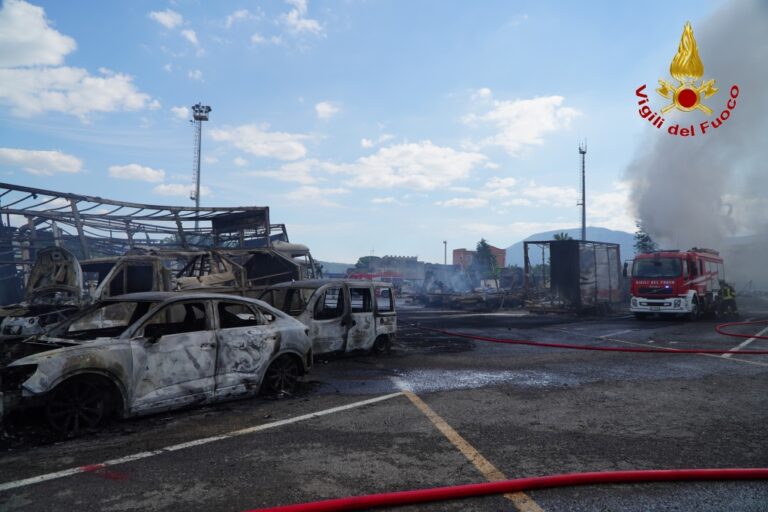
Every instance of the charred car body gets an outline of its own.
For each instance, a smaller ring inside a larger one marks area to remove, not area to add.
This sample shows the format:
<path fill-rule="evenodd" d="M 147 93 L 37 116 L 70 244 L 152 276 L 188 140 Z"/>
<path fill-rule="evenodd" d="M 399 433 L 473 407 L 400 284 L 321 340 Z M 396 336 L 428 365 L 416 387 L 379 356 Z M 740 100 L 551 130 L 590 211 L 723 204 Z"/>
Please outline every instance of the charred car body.
<path fill-rule="evenodd" d="M 272 247 L 244 250 L 233 249 L 229 250 L 216 249 L 189 251 L 163 250 L 135 248 L 124 256 L 89 259 L 81 262 L 66 249 L 53 247 L 40 250 L 27 284 L 24 303 L 0 308 L 0 335 L 33 335 L 42 333 L 46 327 L 66 319 L 84 306 L 94 301 L 131 293 L 155 291 L 167 291 L 223 293 L 250 296 L 257 296 L 265 286 L 287 280 L 316 278 L 315 266 L 308 248 L 304 245 L 275 241 Z"/>
<path fill-rule="evenodd" d="M 388 351 L 395 338 L 397 325 L 393 287 L 390 283 L 356 280 L 310 280 L 275 284 L 262 293 L 261 299 L 297 319 L 307 326 L 315 354 L 321 354 L 359 350 Z"/>
<path fill-rule="evenodd" d="M 108 416 L 128 417 L 254 394 L 261 388 L 277 393 L 291 393 L 300 378 L 312 365 L 312 350 L 306 327 L 289 316 L 258 300 L 219 294 L 201 293 L 191 294 L 154 292 L 130 294 L 98 302 L 49 330 L 45 335 L 6 341 L 0 346 L 0 420 L 16 408 L 42 406 L 48 424 L 67 436 L 98 426 Z"/>

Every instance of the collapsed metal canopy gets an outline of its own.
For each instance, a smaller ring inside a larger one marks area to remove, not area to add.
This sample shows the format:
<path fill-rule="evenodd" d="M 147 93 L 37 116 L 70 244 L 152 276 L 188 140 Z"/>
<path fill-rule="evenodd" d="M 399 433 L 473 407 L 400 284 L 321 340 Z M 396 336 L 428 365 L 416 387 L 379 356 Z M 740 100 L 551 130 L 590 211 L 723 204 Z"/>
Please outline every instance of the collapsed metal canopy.
<path fill-rule="evenodd" d="M 143 234 L 145 239 L 141 243 L 164 243 L 185 248 L 190 245 L 239 247 L 248 246 L 269 246 L 274 238 L 288 241 L 284 225 L 269 225 L 269 207 L 250 206 L 232 207 L 192 207 L 142 204 L 47 190 L 4 183 L 0 183 L 0 213 L 6 217 L 3 221 L 8 226 L 18 226 L 12 233 L 15 242 L 35 242 L 37 231 L 49 230 L 54 239 L 67 235 L 79 237 L 84 257 L 90 257 L 91 243 L 109 239 L 132 247 L 135 235 Z M 12 216 L 24 217 L 22 222 L 17 218 L 15 223 Z M 194 221 L 199 221 L 199 229 L 194 229 Z M 246 243 L 261 240 L 261 244 Z M 3 236 L 7 237 L 8 230 L 3 230 Z M 167 237 L 178 237 L 171 241 Z"/>

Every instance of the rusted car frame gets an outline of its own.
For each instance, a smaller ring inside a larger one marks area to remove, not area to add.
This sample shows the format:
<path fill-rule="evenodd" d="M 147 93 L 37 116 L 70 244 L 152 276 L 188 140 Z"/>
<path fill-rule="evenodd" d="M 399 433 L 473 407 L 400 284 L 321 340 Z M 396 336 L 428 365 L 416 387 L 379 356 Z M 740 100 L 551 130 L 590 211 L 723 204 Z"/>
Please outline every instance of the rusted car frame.
<path fill-rule="evenodd" d="M 273 393 L 292 393 L 300 376 L 311 368 L 313 354 L 306 327 L 289 316 L 258 300 L 220 294 L 136 293 L 100 301 L 40 336 L 3 343 L 0 347 L 0 419 L 16 408 L 42 406 L 50 426 L 67 436 L 97 427 L 108 416 L 128 417 L 254 394 L 262 387 Z"/>

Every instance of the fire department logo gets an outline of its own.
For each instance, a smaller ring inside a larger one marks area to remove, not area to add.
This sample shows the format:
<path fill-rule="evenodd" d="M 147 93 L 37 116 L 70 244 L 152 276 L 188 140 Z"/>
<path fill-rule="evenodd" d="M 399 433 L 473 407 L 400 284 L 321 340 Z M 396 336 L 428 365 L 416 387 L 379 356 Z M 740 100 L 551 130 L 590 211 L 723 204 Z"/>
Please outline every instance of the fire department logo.
<path fill-rule="evenodd" d="M 691 24 L 687 22 L 684 26 L 677 53 L 672 60 L 669 69 L 674 81 L 658 80 L 659 86 L 655 91 L 668 102 L 658 110 L 655 110 L 645 84 L 637 88 L 635 92 L 638 107 L 638 114 L 655 128 L 660 129 L 666 124 L 665 115 L 674 109 L 678 111 L 688 113 L 698 110 L 710 117 L 714 112 L 704 101 L 712 98 L 719 90 L 715 85 L 715 79 L 704 79 L 704 65 L 698 51 L 698 47 Z M 722 110 L 715 118 L 696 123 L 701 120 L 694 118 L 688 126 L 678 123 L 666 126 L 667 133 L 674 136 L 687 137 L 703 136 L 721 127 L 730 117 L 736 107 L 740 91 L 738 85 L 734 84 L 730 88 Z"/>
<path fill-rule="evenodd" d="M 712 110 L 701 101 L 712 96 L 718 92 L 714 79 L 706 80 L 700 80 L 704 74 L 704 66 L 698 52 L 698 48 L 691 25 L 688 21 L 684 27 L 678 50 L 670 65 L 670 74 L 678 82 L 676 86 L 664 80 L 659 80 L 660 87 L 656 91 L 663 97 L 672 101 L 660 110 L 665 114 L 674 107 L 683 112 L 689 112 L 695 109 L 699 109 L 708 115 L 712 115 Z"/>

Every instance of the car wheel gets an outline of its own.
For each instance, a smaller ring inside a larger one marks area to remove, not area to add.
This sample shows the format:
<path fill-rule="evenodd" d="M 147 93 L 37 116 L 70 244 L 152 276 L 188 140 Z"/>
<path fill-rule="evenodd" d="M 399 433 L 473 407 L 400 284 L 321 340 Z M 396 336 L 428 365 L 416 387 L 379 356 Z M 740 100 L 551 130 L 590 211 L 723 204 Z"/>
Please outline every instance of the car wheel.
<path fill-rule="evenodd" d="M 48 423 L 55 431 L 64 436 L 71 437 L 80 435 L 99 426 L 107 416 L 109 395 L 108 391 L 95 380 L 87 379 L 71 379 L 57 386 L 50 395 L 45 406 L 45 416 Z"/>
<path fill-rule="evenodd" d="M 299 365 L 293 356 L 284 355 L 277 358 L 270 366 L 267 370 L 262 385 L 262 391 L 268 394 L 277 394 L 290 395 L 294 393 L 298 384 L 300 373 Z"/>
<path fill-rule="evenodd" d="M 371 349 L 373 354 L 380 355 L 387 354 L 391 352 L 391 342 L 389 336 L 382 335 L 377 338 L 376 339 Z"/>

